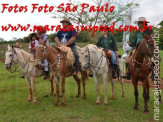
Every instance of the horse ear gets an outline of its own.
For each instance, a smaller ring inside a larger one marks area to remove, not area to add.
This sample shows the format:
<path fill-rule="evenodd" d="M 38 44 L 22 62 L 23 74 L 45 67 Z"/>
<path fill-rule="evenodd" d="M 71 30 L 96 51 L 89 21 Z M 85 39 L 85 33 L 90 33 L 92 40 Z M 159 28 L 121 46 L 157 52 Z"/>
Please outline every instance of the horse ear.
<path fill-rule="evenodd" d="M 12 49 L 12 48 L 9 44 L 8 46 L 8 50 Z"/>
<path fill-rule="evenodd" d="M 143 33 L 143 37 L 147 40 L 149 40 L 150 37 L 146 34 Z"/>
<path fill-rule="evenodd" d="M 48 38 L 43 42 L 44 47 L 45 45 L 46 47 L 46 45 Z"/>

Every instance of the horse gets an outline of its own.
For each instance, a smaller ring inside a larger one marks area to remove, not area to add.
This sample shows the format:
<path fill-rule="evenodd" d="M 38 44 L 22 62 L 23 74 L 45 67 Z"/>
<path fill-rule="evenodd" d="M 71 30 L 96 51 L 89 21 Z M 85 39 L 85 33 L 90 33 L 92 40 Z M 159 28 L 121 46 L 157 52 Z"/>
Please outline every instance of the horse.
<path fill-rule="evenodd" d="M 153 56 L 154 46 L 154 40 L 146 35 L 144 34 L 143 33 L 144 38 L 143 39 L 134 53 L 130 56 L 129 63 L 129 70 L 131 75 L 131 79 L 134 87 L 135 100 L 135 104 L 134 109 L 137 110 L 138 108 L 138 82 L 140 79 L 143 85 L 143 96 L 145 105 L 144 106 L 144 113 L 149 112 L 147 103 L 148 103 L 150 97 L 149 96 L 149 84 L 148 77 L 150 73 L 150 65 L 151 65 L 149 57 Z"/>
<path fill-rule="evenodd" d="M 88 45 L 82 48 L 81 49 L 80 55 L 81 55 L 82 68 L 84 70 L 92 70 L 94 79 L 96 84 L 97 97 L 96 104 L 100 104 L 100 94 L 99 79 L 97 78 L 102 77 L 103 79 L 103 84 L 104 96 L 104 103 L 102 104 L 106 105 L 108 104 L 107 89 L 107 85 L 108 75 L 111 82 L 112 90 L 112 100 L 114 97 L 114 83 L 112 77 L 112 71 L 110 67 L 108 65 L 107 60 L 108 60 L 105 55 L 103 50 L 98 48 L 97 46 L 92 44 L 88 44 Z M 122 87 L 122 97 L 124 97 L 123 81 L 122 78 L 120 78 Z"/>
<path fill-rule="evenodd" d="M 73 69 L 72 71 L 73 66 L 68 66 L 66 62 L 67 57 L 66 54 L 57 47 L 53 46 L 54 47 L 47 45 L 46 46 L 46 42 L 39 42 L 39 46 L 35 48 L 37 54 L 36 56 L 36 60 L 35 65 L 39 67 L 41 66 L 43 61 L 46 59 L 47 59 L 50 65 L 51 66 L 49 66 L 56 84 L 56 103 L 55 101 L 54 106 L 57 106 L 59 102 L 59 82 L 61 79 L 61 83 L 62 99 L 62 107 L 64 107 L 66 106 L 65 101 L 65 78 L 71 76 L 74 78 L 77 83 L 78 87 L 78 93 L 76 97 L 79 97 L 81 93 L 80 92 L 80 84 L 81 80 L 84 82 L 82 82 L 83 88 L 83 93 L 84 99 L 86 99 L 85 86 L 85 81 L 87 78 L 87 72 L 81 70 L 81 67 L 79 67 L 79 71 L 81 74 L 81 79 L 80 81 L 79 77 L 75 75 L 73 76 Z"/>
<path fill-rule="evenodd" d="M 31 101 L 32 101 L 32 93 L 33 95 L 33 103 L 36 103 L 37 101 L 36 97 L 35 82 L 35 78 L 37 77 L 41 77 L 43 74 L 43 70 L 41 69 L 36 68 L 35 65 L 34 59 L 34 55 L 26 52 L 23 50 L 19 48 L 17 48 L 12 45 L 13 46 L 8 45 L 8 50 L 5 55 L 6 59 L 5 57 L 5 68 L 6 70 L 10 70 L 12 66 L 14 63 L 18 63 L 18 64 L 20 67 L 25 77 L 26 82 L 28 86 L 29 94 L 28 99 L 26 100 Z M 54 89 L 53 87 L 53 83 L 51 80 L 51 92 L 49 93 L 53 93 Z"/>

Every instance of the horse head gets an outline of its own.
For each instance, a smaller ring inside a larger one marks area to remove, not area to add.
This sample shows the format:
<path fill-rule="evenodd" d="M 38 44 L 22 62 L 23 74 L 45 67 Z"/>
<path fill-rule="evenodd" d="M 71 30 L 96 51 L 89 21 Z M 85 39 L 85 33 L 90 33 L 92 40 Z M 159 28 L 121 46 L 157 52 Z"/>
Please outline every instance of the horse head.
<path fill-rule="evenodd" d="M 15 49 L 13 45 L 9 46 L 11 45 L 8 45 L 8 50 L 5 55 L 5 69 L 9 70 L 10 68 L 11 70 L 11 66 L 12 66 L 14 62 L 16 62 L 17 59 L 15 55 L 16 53 Z"/>
<path fill-rule="evenodd" d="M 149 56 L 149 57 L 153 56 L 154 48 L 154 42 L 153 38 L 152 38 L 145 34 L 143 34 L 144 38 L 140 44 L 139 47 L 141 47 L 142 51 L 143 54 Z"/>
<path fill-rule="evenodd" d="M 80 54 L 81 58 L 80 56 L 81 63 L 81 66 L 82 70 L 86 70 L 90 68 L 90 63 L 89 65 L 90 61 L 90 58 L 89 45 L 86 46 L 82 48 L 81 47 Z"/>
<path fill-rule="evenodd" d="M 43 61 L 47 58 L 48 54 L 47 51 L 47 47 L 46 42 L 47 40 L 43 42 L 39 41 L 39 42 L 38 46 L 34 48 L 34 50 L 36 53 L 35 66 L 39 68 L 43 66 L 42 65 Z"/>

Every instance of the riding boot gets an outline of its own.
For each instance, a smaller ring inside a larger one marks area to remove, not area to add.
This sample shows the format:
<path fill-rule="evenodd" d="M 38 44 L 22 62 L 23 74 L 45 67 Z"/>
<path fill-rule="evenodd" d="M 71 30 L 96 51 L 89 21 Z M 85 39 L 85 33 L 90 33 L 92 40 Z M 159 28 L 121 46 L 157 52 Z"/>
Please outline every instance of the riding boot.
<path fill-rule="evenodd" d="M 126 67 L 127 71 L 126 75 L 121 75 L 122 78 L 129 80 L 131 79 L 130 76 L 129 65 L 130 64 L 126 63 Z"/>
<path fill-rule="evenodd" d="M 48 71 L 44 71 L 44 78 L 42 79 L 47 80 L 49 78 L 50 72 Z"/>
<path fill-rule="evenodd" d="M 21 78 L 25 79 L 24 75 L 23 74 L 22 76 L 18 77 Z"/>
<path fill-rule="evenodd" d="M 115 79 L 117 78 L 117 64 L 113 64 L 112 67 L 112 78 Z"/>

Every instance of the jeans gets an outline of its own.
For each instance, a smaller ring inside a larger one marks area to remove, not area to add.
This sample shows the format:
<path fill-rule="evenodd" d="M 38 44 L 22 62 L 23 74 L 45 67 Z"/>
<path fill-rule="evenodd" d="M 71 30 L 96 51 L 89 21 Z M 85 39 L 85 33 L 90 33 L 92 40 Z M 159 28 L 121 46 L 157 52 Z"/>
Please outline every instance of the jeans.
<path fill-rule="evenodd" d="M 76 49 L 75 45 L 71 46 L 70 47 L 74 55 L 75 61 L 75 65 L 74 63 L 75 68 L 75 72 L 78 72 L 79 68 L 79 56 Z"/>
<path fill-rule="evenodd" d="M 44 71 L 49 71 L 48 66 L 48 62 L 46 58 L 44 61 Z"/>
<path fill-rule="evenodd" d="M 111 62 L 113 64 L 117 64 L 116 56 L 114 51 L 112 51 Z"/>

